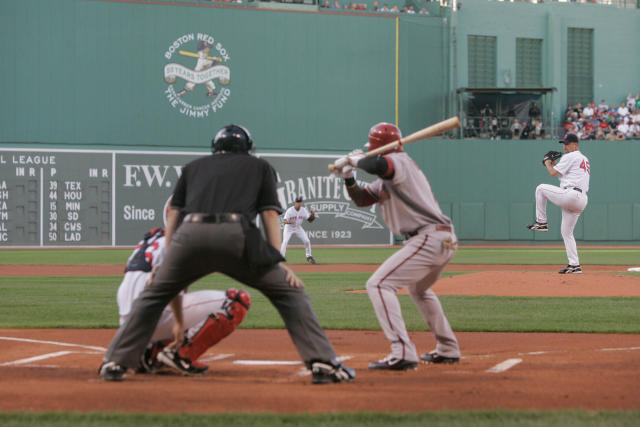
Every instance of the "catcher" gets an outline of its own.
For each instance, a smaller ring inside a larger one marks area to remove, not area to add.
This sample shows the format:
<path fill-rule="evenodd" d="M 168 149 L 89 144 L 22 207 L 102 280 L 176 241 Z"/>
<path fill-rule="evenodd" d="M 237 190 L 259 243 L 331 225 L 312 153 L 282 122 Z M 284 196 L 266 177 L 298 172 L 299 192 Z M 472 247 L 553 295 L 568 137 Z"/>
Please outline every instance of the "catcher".
<path fill-rule="evenodd" d="M 137 373 L 155 373 L 159 368 L 167 367 L 184 375 L 194 375 L 203 374 L 209 366 L 196 361 L 205 351 L 230 334 L 242 322 L 251 303 L 250 295 L 245 290 L 229 289 L 227 291 L 205 290 L 181 294 L 184 315 L 185 339 L 178 347 L 177 352 L 179 359 L 166 357 L 163 351 L 167 345 L 173 341 L 172 329 L 174 321 L 170 308 L 166 307 L 163 312 L 149 344 L 140 360 Z M 140 241 L 128 260 L 123 280 L 117 292 L 120 325 L 124 324 L 131 311 L 134 302 L 145 287 L 150 285 L 157 269 L 165 256 L 165 237 L 163 228 L 154 228 L 145 234 L 144 238 Z"/>
<path fill-rule="evenodd" d="M 282 243 L 280 253 L 284 259 L 285 256 L 287 245 L 292 235 L 296 234 L 305 245 L 306 259 L 308 263 L 315 264 L 316 262 L 312 255 L 310 241 L 301 225 L 304 221 L 312 222 L 317 218 L 314 210 L 309 213 L 305 207 L 303 207 L 303 196 L 298 196 L 295 200 L 295 204 L 285 212 L 283 221 L 285 225 L 284 227 Z"/>
<path fill-rule="evenodd" d="M 542 162 L 551 176 L 557 176 L 560 180 L 560 187 L 541 183 L 535 190 L 536 210 L 536 221 L 526 227 L 532 230 L 544 232 L 548 231 L 546 206 L 548 200 L 561 208 L 562 212 L 561 234 L 563 238 L 568 259 L 568 265 L 559 271 L 560 274 L 578 274 L 582 273 L 573 232 L 580 215 L 588 203 L 587 193 L 589 189 L 590 171 L 590 161 L 579 151 L 577 135 L 568 132 L 562 141 L 565 155 L 555 151 L 550 151 L 545 154 Z"/>

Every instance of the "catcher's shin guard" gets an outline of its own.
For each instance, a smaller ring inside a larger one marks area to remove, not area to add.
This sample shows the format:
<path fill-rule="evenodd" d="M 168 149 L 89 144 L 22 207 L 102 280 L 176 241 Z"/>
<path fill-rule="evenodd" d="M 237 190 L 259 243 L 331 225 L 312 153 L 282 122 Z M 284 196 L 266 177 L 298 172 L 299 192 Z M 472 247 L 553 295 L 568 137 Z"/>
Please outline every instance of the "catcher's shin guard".
<path fill-rule="evenodd" d="M 243 320 L 250 305 L 251 301 L 249 294 L 245 290 L 230 289 L 226 291 L 227 299 L 223 305 L 224 313 L 214 313 L 210 314 L 198 331 L 189 339 L 185 340 L 178 350 L 179 355 L 192 361 L 196 361 L 199 357 L 211 347 L 233 332 L 236 328 Z"/>

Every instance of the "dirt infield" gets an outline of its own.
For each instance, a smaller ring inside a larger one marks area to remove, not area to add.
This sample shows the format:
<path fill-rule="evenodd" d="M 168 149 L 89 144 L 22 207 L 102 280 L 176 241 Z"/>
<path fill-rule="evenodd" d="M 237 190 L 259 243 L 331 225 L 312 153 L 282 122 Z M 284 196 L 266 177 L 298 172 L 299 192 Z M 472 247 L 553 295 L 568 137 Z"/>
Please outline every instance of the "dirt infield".
<path fill-rule="evenodd" d="M 128 375 L 125 383 L 104 383 L 96 374 L 102 355 L 115 330 L 31 329 L 0 329 L 0 411 L 112 411 L 165 413 L 262 412 L 300 413 L 305 412 L 378 411 L 409 412 L 429 410 L 498 409 L 637 409 L 640 405 L 640 394 L 636 391 L 640 380 L 640 334 L 520 333 L 457 333 L 464 358 L 456 365 L 421 365 L 418 370 L 405 372 L 377 372 L 367 370 L 368 363 L 386 355 L 388 344 L 381 331 L 327 331 L 336 350 L 358 374 L 353 384 L 315 386 L 310 384 L 310 374 L 302 365 L 285 330 L 238 330 L 200 358 L 211 365 L 205 377 L 189 378 L 172 375 Z M 449 270 L 474 272 L 442 279 L 433 287 L 438 294 L 556 296 L 640 296 L 640 278 L 611 272 L 626 270 L 626 266 L 587 267 L 584 275 L 560 276 L 550 266 L 468 266 L 452 265 Z M 0 266 L 1 275 L 25 275 L 122 274 L 122 266 Z M 422 353 L 434 347 L 433 335 L 426 332 L 410 333 Z M 296 271 L 336 271 L 334 265 L 292 265 Z M 372 271 L 377 266 L 361 265 L 345 271 Z"/>
<path fill-rule="evenodd" d="M 259 412 L 410 411 L 508 408 L 528 409 L 571 408 L 596 409 L 637 409 L 640 405 L 639 383 L 640 335 L 587 334 L 458 333 L 464 357 L 458 365 L 421 365 L 416 372 L 377 372 L 367 370 L 367 363 L 383 356 L 389 347 L 382 333 L 371 331 L 328 331 L 329 336 L 340 355 L 349 359 L 346 363 L 358 371 L 355 383 L 318 386 L 310 384 L 310 375 L 301 365 L 286 332 L 282 330 L 239 330 L 215 347 L 215 353 L 204 354 L 204 359 L 216 358 L 204 377 L 191 378 L 169 375 L 129 375 L 124 383 L 104 383 L 96 374 L 102 351 L 114 334 L 114 330 L 30 330 L 0 329 L 0 375 L 3 385 L 0 389 L 0 411 L 112 411 L 168 413 Z M 410 334 L 424 352 L 434 346 L 431 334 L 422 332 Z M 516 365 L 498 373 L 496 366 L 510 360 Z"/>

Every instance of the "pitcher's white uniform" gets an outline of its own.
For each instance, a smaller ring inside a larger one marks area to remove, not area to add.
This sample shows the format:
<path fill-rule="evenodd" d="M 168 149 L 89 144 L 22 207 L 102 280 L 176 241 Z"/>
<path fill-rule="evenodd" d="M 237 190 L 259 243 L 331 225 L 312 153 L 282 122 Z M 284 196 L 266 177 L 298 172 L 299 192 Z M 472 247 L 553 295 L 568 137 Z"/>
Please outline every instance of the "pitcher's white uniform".
<path fill-rule="evenodd" d="M 460 351 L 456 337 L 447 319 L 437 296 L 430 288 L 436 282 L 447 263 L 454 257 L 457 240 L 451 220 L 442 213 L 426 177 L 414 161 L 404 152 L 395 152 L 384 156 L 393 163 L 394 176 L 390 179 L 378 179 L 364 188 L 379 203 L 384 220 L 395 235 L 404 235 L 408 237 L 405 246 L 384 262 L 367 282 L 366 287 L 379 322 L 386 336 L 391 343 L 392 357 L 411 362 L 419 362 L 418 353 L 407 332 L 396 293 L 402 288 L 406 288 L 428 326 L 433 332 L 437 342 L 435 352 L 441 356 L 452 358 L 460 358 Z"/>
<path fill-rule="evenodd" d="M 283 257 L 285 256 L 287 245 L 292 235 L 298 236 L 305 246 L 306 257 L 308 258 L 312 257 L 310 240 L 303 229 L 301 224 L 309 218 L 310 214 L 304 206 L 301 206 L 298 211 L 295 206 L 291 206 L 284 214 L 284 218 L 287 222 L 284 227 L 282 243 L 280 252 Z"/>
<path fill-rule="evenodd" d="M 185 335 L 189 338 L 198 331 L 211 313 L 225 313 L 223 306 L 227 298 L 225 292 L 212 290 L 183 293 L 184 326 L 189 330 Z M 152 271 L 126 271 L 117 293 L 117 301 L 119 309 L 120 326 L 124 323 L 131 310 L 134 301 L 144 289 L 148 280 L 151 276 Z M 162 262 L 165 252 L 165 238 L 163 233 L 156 233 L 147 241 L 148 245 L 145 250 L 145 261 L 154 268 Z M 174 322 L 171 310 L 167 305 L 163 312 L 157 327 L 152 337 L 153 342 L 172 338 L 172 329 Z M 145 243 L 141 240 L 129 258 L 128 265 L 130 265 Z"/>
<path fill-rule="evenodd" d="M 536 206 L 536 222 L 547 224 L 547 215 L 546 208 L 548 200 L 561 208 L 562 214 L 561 234 L 563 238 L 567 254 L 569 265 L 580 265 L 573 231 L 580 215 L 585 208 L 588 202 L 587 194 L 589 189 L 590 171 L 590 161 L 579 151 L 573 151 L 563 155 L 558 163 L 554 167 L 560 180 L 560 187 L 547 184 L 542 184 L 537 187 L 535 192 Z"/>

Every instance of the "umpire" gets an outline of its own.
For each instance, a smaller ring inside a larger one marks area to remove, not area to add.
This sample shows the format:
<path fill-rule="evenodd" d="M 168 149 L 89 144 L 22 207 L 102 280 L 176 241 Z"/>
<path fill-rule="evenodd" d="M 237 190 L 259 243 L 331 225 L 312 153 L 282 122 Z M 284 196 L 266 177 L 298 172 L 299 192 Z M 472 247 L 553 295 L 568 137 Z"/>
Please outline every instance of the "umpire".
<path fill-rule="evenodd" d="M 105 355 L 98 374 L 106 381 L 121 381 L 127 369 L 136 367 L 155 328 L 164 307 L 170 304 L 175 320 L 173 347 L 183 343 L 184 327 L 180 292 L 195 281 L 213 272 L 221 272 L 263 293 L 277 309 L 301 358 L 312 373 L 312 382 L 316 384 L 353 381 L 356 373 L 340 363 L 312 308 L 302 282 L 284 263 L 278 250 L 281 244 L 279 217 L 282 211 L 276 192 L 276 172 L 267 161 L 250 155 L 253 144 L 249 131 L 241 126 L 231 124 L 219 130 L 212 141 L 213 154 L 193 161 L 184 167 L 173 194 L 166 230 L 167 255 L 151 285 L 146 288 L 135 302 L 128 320 L 118 330 Z M 166 351 L 163 361 L 188 376 L 193 373 L 191 362 L 178 356 L 175 351 Z M 260 213 L 268 241 L 264 240 L 253 220 Z M 176 227 L 183 216 L 182 225 Z"/>

